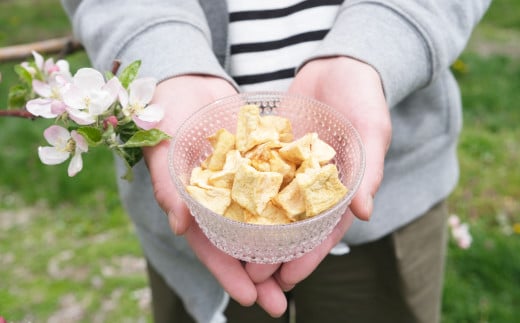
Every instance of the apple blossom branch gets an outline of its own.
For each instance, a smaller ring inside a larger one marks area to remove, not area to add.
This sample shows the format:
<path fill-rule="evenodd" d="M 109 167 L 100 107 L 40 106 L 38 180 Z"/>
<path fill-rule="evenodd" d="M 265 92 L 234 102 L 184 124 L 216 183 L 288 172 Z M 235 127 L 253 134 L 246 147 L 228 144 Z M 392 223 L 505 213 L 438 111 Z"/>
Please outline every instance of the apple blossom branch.
<path fill-rule="evenodd" d="M 69 63 L 64 59 L 45 59 L 39 52 L 33 51 L 33 61 L 25 61 L 13 68 L 21 81 L 10 88 L 8 106 L 13 109 L 0 110 L 0 116 L 12 116 L 33 119 L 38 118 L 55 119 L 56 123 L 46 128 L 42 134 L 49 145 L 38 147 L 38 155 L 42 163 L 48 165 L 60 164 L 70 159 L 68 174 L 72 177 L 82 170 L 83 166 L 82 154 L 87 153 L 90 147 L 104 146 L 118 155 L 125 162 L 127 170 L 122 178 L 132 180 L 132 167 L 143 158 L 142 147 L 154 146 L 163 141 L 171 138 L 168 134 L 154 127 L 164 118 L 164 108 L 151 102 L 157 83 L 153 77 L 137 78 L 141 64 L 140 59 L 130 63 L 118 74 L 121 63 L 118 59 L 113 62 L 111 71 L 103 74 L 94 68 L 79 68 L 72 76 Z"/>
<path fill-rule="evenodd" d="M 27 111 L 25 107 L 18 109 L 6 109 L 0 108 L 0 117 L 15 117 L 28 119 L 33 120 L 37 119 L 38 117 Z M 115 75 L 116 75 L 121 65 L 121 61 L 119 60 L 114 60 L 113 65 L 112 63 L 111 73 Z M 0 84 L 2 81 L 2 75 L 0 72 Z"/>

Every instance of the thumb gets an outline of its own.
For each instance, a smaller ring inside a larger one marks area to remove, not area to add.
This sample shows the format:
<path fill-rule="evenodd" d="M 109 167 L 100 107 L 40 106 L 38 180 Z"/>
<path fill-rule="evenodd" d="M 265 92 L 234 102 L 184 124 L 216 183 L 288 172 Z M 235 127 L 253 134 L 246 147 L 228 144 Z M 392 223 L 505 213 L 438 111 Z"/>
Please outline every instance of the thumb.
<path fill-rule="evenodd" d="M 178 235 L 184 234 L 190 226 L 193 220 L 191 215 L 175 186 L 171 176 L 165 176 L 164 170 L 168 168 L 168 159 L 169 141 L 164 141 L 156 146 L 143 149 L 146 163 L 149 170 L 154 190 L 155 197 L 159 205 L 168 217 L 171 228 L 174 233 Z"/>
<path fill-rule="evenodd" d="M 174 187 L 168 195 L 171 202 L 171 208 L 167 209 L 167 214 L 171 229 L 177 235 L 181 235 L 185 233 L 191 225 L 193 218 L 191 215 L 189 210 L 186 205 L 182 200 L 179 195 L 177 190 Z M 160 195 L 158 195 L 157 199 L 159 202 Z"/>

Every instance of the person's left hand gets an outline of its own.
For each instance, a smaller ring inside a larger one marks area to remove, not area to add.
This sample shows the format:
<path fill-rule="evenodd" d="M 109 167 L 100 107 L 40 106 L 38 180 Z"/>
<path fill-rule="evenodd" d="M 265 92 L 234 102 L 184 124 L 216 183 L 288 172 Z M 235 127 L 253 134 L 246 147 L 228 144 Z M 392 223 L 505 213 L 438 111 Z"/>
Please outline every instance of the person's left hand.
<path fill-rule="evenodd" d="M 362 220 L 368 220 L 372 212 L 373 204 L 373 198 L 383 178 L 384 158 L 390 143 L 391 133 L 390 117 L 379 75 L 371 66 L 354 59 L 346 57 L 330 57 L 311 61 L 304 66 L 296 76 L 288 92 L 314 98 L 329 105 L 349 120 L 358 131 L 364 144 L 366 156 L 366 170 L 361 184 L 348 210 L 331 234 L 325 241 L 312 251 L 297 259 L 283 264 L 262 265 L 250 263 L 246 264 L 246 269 L 252 280 L 258 283 L 274 277 L 282 289 L 287 291 L 311 274 L 328 253 L 341 239 L 352 223 L 354 216 Z"/>
<path fill-rule="evenodd" d="M 250 306 L 256 302 L 267 312 L 273 316 L 280 316 L 285 312 L 287 305 L 283 292 L 272 276 L 255 284 L 248 275 L 240 261 L 216 248 L 203 233 L 181 199 L 170 177 L 166 174 L 168 167 L 168 157 L 169 141 L 165 141 L 156 146 L 144 149 L 145 160 L 151 175 L 152 183 L 156 200 L 168 217 L 172 231 L 176 234 L 183 235 L 196 255 L 233 299 L 244 306 Z M 165 107 L 165 118 L 156 126 L 172 136 L 183 122 L 195 111 L 205 105 L 223 97 L 236 94 L 235 89 L 225 80 L 215 77 L 203 75 L 185 75 L 172 78 L 159 83 L 152 102 Z"/>

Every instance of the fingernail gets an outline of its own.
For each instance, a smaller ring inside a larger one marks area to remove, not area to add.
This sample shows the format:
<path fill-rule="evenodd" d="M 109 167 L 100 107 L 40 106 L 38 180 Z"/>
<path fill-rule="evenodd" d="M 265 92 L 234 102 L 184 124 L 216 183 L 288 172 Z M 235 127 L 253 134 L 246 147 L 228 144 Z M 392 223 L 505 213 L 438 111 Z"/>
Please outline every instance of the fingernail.
<path fill-rule="evenodd" d="M 370 220 L 373 209 L 373 199 L 372 195 L 368 195 L 367 199 L 366 197 L 365 208 L 367 216 L 365 220 L 368 221 Z"/>
<path fill-rule="evenodd" d="M 178 220 L 177 216 L 173 210 L 170 210 L 168 213 L 168 217 L 171 228 L 174 234 L 178 235 L 178 228 L 177 230 L 178 224 Z"/>

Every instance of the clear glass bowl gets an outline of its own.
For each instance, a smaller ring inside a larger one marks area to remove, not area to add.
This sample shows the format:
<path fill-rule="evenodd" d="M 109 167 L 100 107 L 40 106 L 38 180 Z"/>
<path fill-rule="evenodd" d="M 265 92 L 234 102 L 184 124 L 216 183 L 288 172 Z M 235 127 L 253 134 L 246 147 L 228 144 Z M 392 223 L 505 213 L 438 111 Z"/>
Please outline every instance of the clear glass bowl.
<path fill-rule="evenodd" d="M 273 263 L 286 262 L 299 257 L 316 247 L 329 235 L 348 207 L 358 187 L 364 173 L 365 161 L 363 145 L 357 132 L 350 123 L 328 106 L 310 98 L 273 92 L 260 92 L 241 94 L 221 99 L 200 109 L 185 121 L 174 136 L 169 153 L 169 168 L 176 187 L 201 229 L 215 246 L 232 256 L 243 261 L 261 263 Z M 295 139 L 311 132 L 317 132 L 320 138 L 333 147 L 337 153 L 333 161 L 338 168 L 341 181 L 348 189 L 346 196 L 332 208 L 309 219 L 282 225 L 272 225 L 250 224 L 232 220 L 211 211 L 192 198 L 184 188 L 188 184 L 192 169 L 200 164 L 212 151 L 212 147 L 206 138 L 222 127 L 235 134 L 238 113 L 241 106 L 246 104 L 256 104 L 261 107 L 263 114 L 272 114 L 287 118 L 291 121 Z"/>

